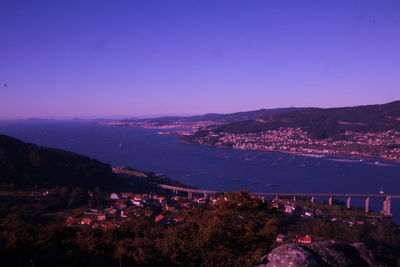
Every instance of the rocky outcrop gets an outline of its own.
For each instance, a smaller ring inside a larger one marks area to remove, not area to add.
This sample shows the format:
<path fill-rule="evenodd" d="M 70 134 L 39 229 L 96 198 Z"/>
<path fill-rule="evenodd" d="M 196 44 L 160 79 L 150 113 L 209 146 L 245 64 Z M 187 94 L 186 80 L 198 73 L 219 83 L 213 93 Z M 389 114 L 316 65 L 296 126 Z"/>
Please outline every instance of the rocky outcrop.
<path fill-rule="evenodd" d="M 371 251 L 361 243 L 348 244 L 344 244 L 333 241 L 326 241 L 322 242 L 316 242 L 309 244 L 301 244 L 293 243 L 281 245 L 262 258 L 262 264 L 257 267 L 308 267 L 331 266 L 339 267 L 352 266 L 380 266 L 376 261 Z"/>

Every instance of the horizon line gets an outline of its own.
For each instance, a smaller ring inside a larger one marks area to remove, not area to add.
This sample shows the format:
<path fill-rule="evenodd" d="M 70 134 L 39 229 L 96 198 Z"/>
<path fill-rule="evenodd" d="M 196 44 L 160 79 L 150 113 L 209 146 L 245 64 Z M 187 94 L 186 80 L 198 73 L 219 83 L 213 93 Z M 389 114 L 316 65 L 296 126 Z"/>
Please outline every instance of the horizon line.
<path fill-rule="evenodd" d="M 305 107 L 299 106 L 273 107 L 264 107 L 247 110 L 227 112 L 216 112 L 194 113 L 166 113 L 146 114 L 124 115 L 105 115 L 71 116 L 68 115 L 62 116 L 49 117 L 39 116 L 19 117 L 15 118 L 0 118 L 0 121 L 18 121 L 25 120 L 23 121 L 32 120 L 30 121 L 39 120 L 51 120 L 58 121 L 62 120 L 66 121 L 77 120 L 101 120 L 134 119 L 146 119 L 164 117 L 183 117 L 200 116 L 208 114 L 229 114 L 243 112 L 248 112 L 266 109 L 273 109 L 296 108 L 323 108 L 321 109 L 337 108 L 352 107 L 374 105 L 382 105 L 400 101 L 400 100 L 394 100 L 387 102 L 383 103 L 363 104 L 354 105 L 348 106 L 328 106 L 330 107 L 312 106 Z"/>

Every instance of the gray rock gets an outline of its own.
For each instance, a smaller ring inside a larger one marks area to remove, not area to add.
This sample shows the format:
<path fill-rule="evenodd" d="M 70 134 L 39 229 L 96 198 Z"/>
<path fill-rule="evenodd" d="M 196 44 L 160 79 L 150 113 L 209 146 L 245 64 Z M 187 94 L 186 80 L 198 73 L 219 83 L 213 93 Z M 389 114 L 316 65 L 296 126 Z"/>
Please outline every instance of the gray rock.
<path fill-rule="evenodd" d="M 276 248 L 267 255 L 263 257 L 261 263 L 263 263 L 257 267 L 307 267 L 332 266 L 336 267 L 357 266 L 364 266 L 368 267 L 373 266 L 380 266 L 376 261 L 371 251 L 364 245 L 360 243 L 350 244 L 344 244 L 333 241 L 325 241 L 323 242 L 316 242 L 309 244 L 303 244 L 291 243 L 282 245 Z"/>
<path fill-rule="evenodd" d="M 370 266 L 382 266 L 377 263 L 373 254 L 371 250 L 370 250 L 362 243 L 354 243 L 350 245 L 354 247 L 355 247 L 360 254 L 360 257 Z"/>

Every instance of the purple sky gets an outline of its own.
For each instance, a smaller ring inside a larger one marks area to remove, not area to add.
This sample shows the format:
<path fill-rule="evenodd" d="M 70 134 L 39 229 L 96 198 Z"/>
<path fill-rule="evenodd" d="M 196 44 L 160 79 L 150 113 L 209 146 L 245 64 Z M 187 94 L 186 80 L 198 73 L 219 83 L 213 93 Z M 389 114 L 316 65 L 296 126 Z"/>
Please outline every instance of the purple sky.
<path fill-rule="evenodd" d="M 11 118 L 38 117 L 52 118 L 133 116 L 142 115 L 220 113 L 267 108 L 294 106 L 313 106 L 328 107 L 391 102 L 400 98 L 400 1 L 335 0 L 329 1 L 242 0 L 179 0 L 79 1 L 67 0 L 32 1 L 0 0 L 0 119 Z"/>

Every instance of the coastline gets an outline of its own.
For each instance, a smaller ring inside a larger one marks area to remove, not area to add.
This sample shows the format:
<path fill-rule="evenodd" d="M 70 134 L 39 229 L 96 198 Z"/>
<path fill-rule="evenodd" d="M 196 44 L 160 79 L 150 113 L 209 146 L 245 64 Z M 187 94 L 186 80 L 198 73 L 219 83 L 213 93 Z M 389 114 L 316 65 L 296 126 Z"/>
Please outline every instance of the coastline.
<path fill-rule="evenodd" d="M 278 152 L 288 154 L 292 154 L 297 156 L 312 157 L 311 155 L 322 155 L 322 157 L 342 157 L 356 159 L 377 160 L 381 160 L 396 163 L 400 163 L 400 159 L 391 159 L 382 157 L 365 155 L 359 155 L 339 153 L 336 154 L 320 152 L 297 152 L 282 150 L 253 149 L 249 149 L 247 150 L 259 151 L 274 152 Z M 234 148 L 227 146 L 217 146 L 210 144 L 205 143 L 205 144 L 196 143 L 183 139 L 183 137 L 187 137 L 190 135 L 180 133 L 181 128 L 167 128 L 172 131 L 164 134 L 156 133 L 162 135 L 174 135 L 179 137 L 178 142 L 185 144 L 192 144 L 208 146 L 212 147 L 227 148 L 239 150 L 244 150 L 239 148 Z M 114 127 L 129 127 L 155 130 L 156 129 L 162 129 L 155 127 L 145 127 L 137 125 L 120 125 L 106 124 L 102 124 L 103 126 Z M 381 164 L 379 163 L 375 166 L 386 166 L 386 164 Z M 185 129 L 186 132 L 189 129 Z M 318 156 L 314 157 L 318 158 Z"/>
<path fill-rule="evenodd" d="M 284 150 L 279 150 L 257 149 L 253 149 L 249 148 L 248 150 L 259 151 L 274 152 L 278 152 L 288 154 L 292 154 L 298 156 L 319 158 L 326 157 L 341 157 L 355 159 L 377 160 L 381 160 L 390 162 L 395 163 L 400 163 L 400 159 L 391 159 L 382 157 L 363 155 L 359 155 L 338 153 L 336 154 L 320 152 L 296 152 Z M 156 133 L 162 135 L 174 135 L 179 137 L 178 142 L 184 144 L 201 145 L 213 147 L 226 148 L 241 150 L 244 150 L 239 148 L 234 148 L 227 146 L 217 146 L 209 144 L 203 144 L 191 142 L 187 140 L 183 139 L 183 137 L 187 137 L 189 134 L 182 134 L 178 131 L 182 128 L 170 128 L 167 130 L 174 130 L 164 134 Z M 145 127 L 137 125 L 133 126 L 129 125 L 120 125 L 106 124 L 102 124 L 103 126 L 114 127 L 129 127 L 153 130 L 161 128 L 153 127 L 154 128 L 149 127 Z M 383 166 L 389 166 L 386 164 L 379 163 L 375 164 L 370 165 Z M 320 155 L 318 156 L 311 156 L 313 155 Z"/>
<path fill-rule="evenodd" d="M 281 150 L 277 150 L 255 149 L 246 149 L 246 150 L 259 151 L 272 152 L 276 152 L 295 155 L 298 156 L 318 158 L 327 157 L 339 157 L 355 159 L 372 160 L 381 160 L 394 163 L 400 163 L 400 160 L 383 158 L 384 157 L 368 156 L 364 155 L 344 154 L 340 153 L 336 154 L 319 152 L 318 153 L 314 152 L 310 153 L 306 152 L 297 152 Z M 206 146 L 222 148 L 227 148 L 237 150 L 244 150 L 244 149 L 237 148 L 233 148 L 228 146 L 217 146 L 209 144 L 202 144 L 186 141 L 188 140 L 182 140 L 181 137 L 178 141 L 181 143 L 186 144 L 202 145 Z M 385 164 L 379 163 L 375 164 L 370 164 L 368 165 L 385 166 L 394 166 L 392 165 Z M 319 156 L 311 156 L 313 155 L 321 155 Z M 359 162 L 363 162 L 361 161 L 356 161 Z M 332 159 L 327 159 L 330 160 Z M 367 164 L 369 163 L 364 163 Z"/>

